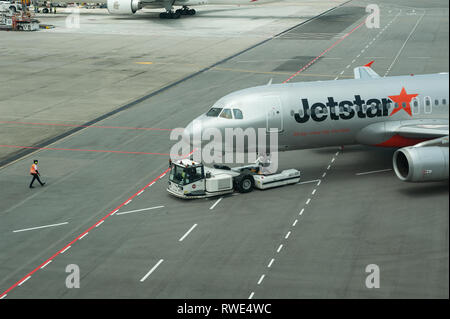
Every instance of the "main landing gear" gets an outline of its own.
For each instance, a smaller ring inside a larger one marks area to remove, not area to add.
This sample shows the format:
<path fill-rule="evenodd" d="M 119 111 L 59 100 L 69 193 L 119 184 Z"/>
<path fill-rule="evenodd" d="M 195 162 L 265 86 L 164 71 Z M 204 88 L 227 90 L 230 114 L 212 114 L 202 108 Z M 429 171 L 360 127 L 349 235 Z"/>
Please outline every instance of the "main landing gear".
<path fill-rule="evenodd" d="M 195 15 L 196 13 L 197 12 L 193 9 L 189 9 L 189 8 L 185 6 L 184 5 L 182 9 L 178 9 L 174 12 L 173 10 L 170 10 L 166 12 L 160 13 L 160 18 L 163 19 L 176 19 L 180 18 L 181 15 Z"/>

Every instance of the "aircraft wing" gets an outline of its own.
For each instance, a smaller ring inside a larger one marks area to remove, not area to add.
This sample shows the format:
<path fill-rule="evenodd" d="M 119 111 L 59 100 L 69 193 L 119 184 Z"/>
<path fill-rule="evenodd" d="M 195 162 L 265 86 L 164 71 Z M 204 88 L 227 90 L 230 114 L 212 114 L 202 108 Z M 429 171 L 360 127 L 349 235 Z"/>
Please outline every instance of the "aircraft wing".
<path fill-rule="evenodd" d="M 358 143 L 366 145 L 389 146 L 401 146 L 405 141 L 424 140 L 430 140 L 444 138 L 448 138 L 449 134 L 449 125 L 448 120 L 436 119 L 419 119 L 421 120 L 399 121 L 381 122 L 370 124 L 358 132 L 356 139 Z"/>
<path fill-rule="evenodd" d="M 409 125 L 404 125 L 397 128 L 395 132 L 401 136 L 408 138 L 431 138 L 444 137 L 449 135 L 449 124 L 411 124 Z"/>
<path fill-rule="evenodd" d="M 380 77 L 371 67 L 374 61 L 372 61 L 363 66 L 354 68 L 354 78 L 357 79 L 367 79 L 380 78 Z"/>

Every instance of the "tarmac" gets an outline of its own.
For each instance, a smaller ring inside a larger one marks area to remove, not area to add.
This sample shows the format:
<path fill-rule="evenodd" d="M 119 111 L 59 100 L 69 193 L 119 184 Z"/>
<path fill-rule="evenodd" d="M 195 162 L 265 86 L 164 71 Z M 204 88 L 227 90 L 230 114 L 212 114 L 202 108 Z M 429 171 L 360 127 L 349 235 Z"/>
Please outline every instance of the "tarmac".
<path fill-rule="evenodd" d="M 448 183 L 413 184 L 401 182 L 392 171 L 392 149 L 354 146 L 280 153 L 280 168 L 296 168 L 302 172 L 301 184 L 219 198 L 185 201 L 171 197 L 166 191 L 168 155 L 174 142 L 169 135 L 209 108 L 220 97 L 235 90 L 269 82 L 281 83 L 303 68 L 290 82 L 352 78 L 354 68 L 375 59 L 373 69 L 381 75 L 392 75 L 448 72 L 448 2 L 376 1 L 380 8 L 380 28 L 369 29 L 364 25 L 366 1 L 337 2 L 324 1 L 317 4 L 284 2 L 245 8 L 207 6 L 198 16 L 177 20 L 157 20 L 155 11 L 124 19 L 92 14 L 81 15 L 90 26 L 69 31 L 62 26 L 34 34 L 1 34 L 12 46 L 0 48 L 0 65 L 10 71 L 1 80 L 0 127 L 1 147 L 3 166 L 0 171 L 0 298 L 340 298 L 449 298 L 448 229 Z M 39 168 L 47 185 L 28 190 L 30 164 L 36 157 L 40 162 Z M 67 265 L 78 265 L 81 275 L 80 288 L 66 288 Z M 367 266 L 374 264 L 380 268 L 380 289 L 366 288 Z M 45 21 L 56 25 L 65 19 L 57 14 Z M 17 65 L 10 63 L 14 51 L 19 50 Z M 29 40 L 38 47 L 20 47 Z M 236 30 L 245 25 L 241 35 Z"/>

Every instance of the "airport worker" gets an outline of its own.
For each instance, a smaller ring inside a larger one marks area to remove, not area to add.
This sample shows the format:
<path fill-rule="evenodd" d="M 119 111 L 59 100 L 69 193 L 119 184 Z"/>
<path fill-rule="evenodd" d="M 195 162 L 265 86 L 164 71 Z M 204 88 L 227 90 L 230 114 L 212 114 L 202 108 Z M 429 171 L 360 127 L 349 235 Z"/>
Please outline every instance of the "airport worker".
<path fill-rule="evenodd" d="M 32 186 L 34 181 L 36 180 L 43 186 L 46 184 L 42 182 L 41 182 L 40 178 L 40 174 L 38 170 L 38 160 L 34 160 L 32 165 L 30 169 L 30 173 L 33 177 L 29 187 L 31 188 L 35 188 Z"/>

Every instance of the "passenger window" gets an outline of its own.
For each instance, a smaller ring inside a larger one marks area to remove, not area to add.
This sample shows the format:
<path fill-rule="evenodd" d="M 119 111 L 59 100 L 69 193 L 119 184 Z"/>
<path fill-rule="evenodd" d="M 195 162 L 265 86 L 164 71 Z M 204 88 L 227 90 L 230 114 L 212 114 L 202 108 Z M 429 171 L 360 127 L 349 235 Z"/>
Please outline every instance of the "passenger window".
<path fill-rule="evenodd" d="M 425 102 L 424 113 L 431 113 L 432 111 L 432 109 L 431 98 L 428 96 L 424 98 Z"/>
<path fill-rule="evenodd" d="M 419 102 L 417 98 L 413 98 L 412 101 L 413 108 L 412 109 L 412 113 L 414 114 L 418 114 L 420 113 Z"/>
<path fill-rule="evenodd" d="M 243 119 L 243 115 L 241 110 L 239 109 L 233 109 L 234 118 L 237 119 Z"/>
<path fill-rule="evenodd" d="M 446 105 L 446 99 L 442 99 L 442 104 L 445 105 Z"/>
<path fill-rule="evenodd" d="M 232 113 L 230 109 L 223 109 L 222 114 L 221 112 L 220 117 L 228 119 L 232 119 Z"/>
<path fill-rule="evenodd" d="M 211 108 L 206 114 L 206 116 L 213 117 L 217 117 L 220 113 L 222 109 L 223 108 Z"/>
<path fill-rule="evenodd" d="M 439 100 L 437 99 L 435 99 L 435 105 L 437 106 L 439 104 Z"/>

